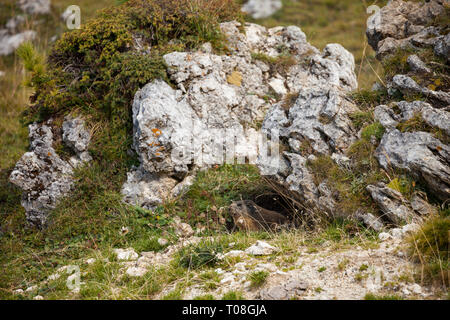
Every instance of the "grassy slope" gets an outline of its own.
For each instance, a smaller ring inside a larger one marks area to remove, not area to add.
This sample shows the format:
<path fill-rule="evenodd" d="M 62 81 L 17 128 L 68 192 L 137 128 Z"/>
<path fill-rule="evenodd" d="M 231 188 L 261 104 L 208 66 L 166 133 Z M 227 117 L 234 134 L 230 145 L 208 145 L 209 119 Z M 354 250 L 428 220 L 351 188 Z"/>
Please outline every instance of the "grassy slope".
<path fill-rule="evenodd" d="M 14 298 L 11 294 L 13 289 L 26 287 L 44 279 L 59 266 L 71 263 L 79 264 L 82 257 L 99 256 L 112 258 L 110 248 L 132 246 L 139 251 L 162 249 L 155 239 L 164 234 L 173 234 L 167 223 L 169 218 L 176 214 L 188 219 L 194 224 L 207 218 L 213 222 L 220 217 L 222 208 L 242 194 L 250 196 L 262 191 L 257 188 L 248 188 L 249 184 L 257 187 L 259 178 L 253 171 L 245 168 L 224 167 L 208 172 L 201 176 L 185 201 L 167 204 L 158 211 L 158 219 L 145 211 L 121 205 L 119 193 L 109 191 L 117 188 L 117 179 L 107 184 L 98 184 L 98 181 L 108 181 L 108 176 L 102 177 L 102 167 L 95 167 L 80 173 L 81 183 L 76 194 L 61 206 L 56 227 L 45 233 L 23 231 L 24 213 L 19 204 L 20 192 L 7 183 L 7 177 L 14 164 L 27 148 L 27 130 L 19 125 L 19 114 L 26 106 L 30 90 L 22 87 L 22 68 L 16 57 L 0 58 L 0 69 L 7 72 L 6 77 L 0 80 L 0 118 L 9 120 L 0 122 L 1 157 L 0 168 L 0 194 L 1 230 L 9 235 L 2 240 L 0 262 L 6 271 L 0 277 L 0 298 Z M 322 48 L 328 43 L 339 42 L 354 53 L 358 64 L 362 61 L 365 44 L 364 32 L 366 18 L 364 1 L 339 0 L 293 1 L 288 0 L 281 11 L 271 18 L 257 22 L 268 26 L 296 24 L 302 27 L 312 44 Z M 98 262 L 91 267 L 87 286 L 81 293 L 81 298 L 148 298 L 160 289 L 160 285 L 181 277 L 189 278 L 189 274 L 178 266 L 168 266 L 164 272 L 156 270 L 140 281 L 115 280 L 119 265 L 113 262 L 107 265 Z M 39 31 L 41 35 L 38 46 L 45 54 L 49 39 L 55 32 L 62 32 L 64 27 L 59 20 L 59 14 L 72 2 L 63 0 L 54 4 L 54 15 L 46 20 Z M 83 22 L 92 17 L 97 9 L 109 5 L 111 1 L 101 0 L 93 2 L 85 0 L 77 2 L 82 9 Z M 344 223 L 328 228 L 316 238 L 340 242 L 349 226 Z M 67 294 L 67 289 L 61 280 L 50 284 L 38 293 L 50 298 L 61 298 Z M 376 77 L 367 63 L 363 63 L 360 80 L 361 87 L 370 87 Z M 225 237 L 225 242 L 238 241 L 246 244 L 255 237 L 268 235 L 238 235 Z M 116 285 L 128 289 L 118 296 L 110 289 Z M 366 55 L 370 63 L 377 69 L 371 49 L 367 48 Z M 126 235 L 119 234 L 122 226 L 130 227 L 131 232 Z M 78 209 L 73 211 L 71 205 L 73 199 L 77 199 Z M 94 200 L 85 201 L 86 194 L 95 194 Z M 100 216 L 89 214 L 100 211 L 107 213 Z M 79 226 L 79 221 L 86 222 Z"/>

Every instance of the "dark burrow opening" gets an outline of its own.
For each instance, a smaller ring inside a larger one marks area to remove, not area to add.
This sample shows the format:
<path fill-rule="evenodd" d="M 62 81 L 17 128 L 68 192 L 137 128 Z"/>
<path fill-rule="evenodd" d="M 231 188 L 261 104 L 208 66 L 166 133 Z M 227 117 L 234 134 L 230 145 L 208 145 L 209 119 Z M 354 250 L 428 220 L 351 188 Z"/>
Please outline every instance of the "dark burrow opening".
<path fill-rule="evenodd" d="M 254 195 L 245 199 L 244 198 L 241 200 L 250 200 L 254 202 L 257 206 L 270 211 L 276 212 L 286 217 L 289 222 L 289 227 L 298 226 L 298 217 L 295 213 L 299 212 L 293 201 L 282 195 L 281 195 L 274 191 L 268 191 L 261 194 Z M 227 226 L 226 224 L 227 229 L 231 232 L 239 230 L 232 218 L 231 214 L 228 213 Z"/>

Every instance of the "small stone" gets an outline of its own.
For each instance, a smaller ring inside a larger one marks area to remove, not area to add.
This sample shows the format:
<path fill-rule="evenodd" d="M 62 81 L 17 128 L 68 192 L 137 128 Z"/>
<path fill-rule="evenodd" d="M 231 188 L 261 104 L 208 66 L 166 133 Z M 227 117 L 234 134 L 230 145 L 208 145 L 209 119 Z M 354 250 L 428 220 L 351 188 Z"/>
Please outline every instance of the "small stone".
<path fill-rule="evenodd" d="M 391 230 L 390 233 L 391 234 L 393 238 L 400 239 L 403 237 L 403 232 L 401 228 L 395 228 Z"/>
<path fill-rule="evenodd" d="M 263 241 L 258 240 L 255 245 L 251 246 L 244 251 L 248 254 L 255 255 L 255 256 L 262 255 L 269 255 L 277 251 L 278 251 L 278 249 L 274 247 Z"/>
<path fill-rule="evenodd" d="M 53 281 L 59 279 L 61 275 L 58 273 L 56 273 L 51 275 L 46 279 L 49 281 Z"/>
<path fill-rule="evenodd" d="M 194 235 L 194 231 L 190 225 L 186 223 L 181 222 L 177 222 L 177 220 L 175 220 L 174 223 L 175 230 L 175 234 L 179 237 L 183 237 L 188 238 Z"/>
<path fill-rule="evenodd" d="M 34 297 L 33 300 L 44 300 L 44 297 L 40 295 L 38 295 Z"/>
<path fill-rule="evenodd" d="M 12 292 L 15 294 L 23 294 L 24 292 L 24 290 L 22 289 L 17 289 Z"/>
<path fill-rule="evenodd" d="M 135 252 L 133 248 L 128 248 L 130 249 L 114 249 L 114 253 L 117 255 L 117 259 L 120 261 L 134 261 L 138 259 L 139 255 Z"/>
<path fill-rule="evenodd" d="M 235 281 L 235 276 L 231 273 L 226 273 L 223 278 L 220 282 L 220 284 L 226 284 L 231 283 Z"/>
<path fill-rule="evenodd" d="M 158 244 L 162 246 L 167 246 L 169 242 L 168 241 L 168 240 L 163 238 L 159 238 L 158 240 Z"/>
<path fill-rule="evenodd" d="M 96 259 L 95 258 L 91 258 L 86 260 L 86 264 L 90 265 L 91 264 L 95 263 L 96 261 Z"/>
<path fill-rule="evenodd" d="M 33 285 L 35 286 L 31 286 L 26 289 L 25 292 L 30 292 L 34 291 L 38 288 L 37 285 Z"/>
<path fill-rule="evenodd" d="M 423 73 L 428 74 L 426 73 L 431 73 L 431 71 L 420 58 L 416 55 L 411 55 L 407 58 L 407 62 L 410 67 L 412 71 L 423 74 Z"/>
<path fill-rule="evenodd" d="M 409 290 L 411 290 L 414 294 L 418 294 L 418 295 L 422 294 L 422 289 L 420 285 L 418 284 L 411 284 L 413 285 L 409 286 Z"/>
<path fill-rule="evenodd" d="M 147 272 L 148 271 L 146 268 L 138 267 L 131 267 L 126 270 L 126 274 L 132 277 L 140 277 L 144 276 Z"/>

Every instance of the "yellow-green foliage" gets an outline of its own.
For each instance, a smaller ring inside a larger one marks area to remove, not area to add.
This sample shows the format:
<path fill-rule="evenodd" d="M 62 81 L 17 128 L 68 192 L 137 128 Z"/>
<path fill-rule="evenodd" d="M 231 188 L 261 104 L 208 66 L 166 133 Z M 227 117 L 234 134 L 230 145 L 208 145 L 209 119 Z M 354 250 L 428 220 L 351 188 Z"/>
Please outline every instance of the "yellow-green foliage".
<path fill-rule="evenodd" d="M 423 276 L 430 280 L 435 281 L 448 287 L 450 284 L 449 280 L 450 268 L 449 262 L 450 238 L 450 209 L 444 209 L 440 214 L 430 218 L 422 225 L 421 229 L 411 236 L 408 240 L 410 244 L 410 253 L 416 260 L 422 264 L 423 268 Z"/>
<path fill-rule="evenodd" d="M 65 33 L 55 45 L 49 56 L 48 81 L 38 83 L 36 87 L 35 105 L 28 114 L 29 120 L 40 119 L 61 114 L 76 108 L 80 108 L 92 113 L 94 109 L 104 111 L 107 118 L 116 117 L 129 124 L 128 118 L 130 101 L 138 88 L 156 78 L 162 78 L 167 80 L 162 55 L 171 51 L 191 49 L 207 41 L 211 42 L 215 48 L 224 49 L 219 23 L 226 20 L 240 19 L 239 11 L 232 1 L 181 0 L 131 0 L 121 5 L 103 10 L 97 18 L 86 24 L 83 28 Z M 141 54 L 132 49 L 138 37 L 151 50 L 151 54 Z M 33 70 L 32 80 L 38 76 Z"/>

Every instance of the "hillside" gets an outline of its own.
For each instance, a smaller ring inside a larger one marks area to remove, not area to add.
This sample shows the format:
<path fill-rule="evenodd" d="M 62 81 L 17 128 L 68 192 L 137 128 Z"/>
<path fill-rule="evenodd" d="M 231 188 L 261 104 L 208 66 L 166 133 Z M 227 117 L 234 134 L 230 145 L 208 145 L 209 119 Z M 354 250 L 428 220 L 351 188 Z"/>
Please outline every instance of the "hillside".
<path fill-rule="evenodd" d="M 1 299 L 347 299 L 448 299 L 449 278 L 448 251 L 450 175 L 448 43 L 448 1 L 398 1 L 375 3 L 384 9 L 371 16 L 366 11 L 366 1 L 285 1 L 272 16 L 256 20 L 241 13 L 242 0 L 129 0 L 110 5 L 110 1 L 80 1 L 83 25 L 80 30 L 67 30 L 61 17 L 69 1 L 54 1 L 47 13 L 27 13 L 14 32 L 37 31 L 33 41 L 24 43 L 13 53 L 0 58 L 1 153 L 0 170 L 0 261 L 4 271 L 0 276 Z M 0 26 L 24 10 L 10 0 L 1 5 Z"/>

